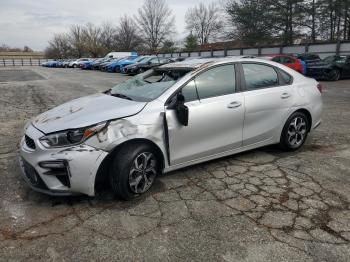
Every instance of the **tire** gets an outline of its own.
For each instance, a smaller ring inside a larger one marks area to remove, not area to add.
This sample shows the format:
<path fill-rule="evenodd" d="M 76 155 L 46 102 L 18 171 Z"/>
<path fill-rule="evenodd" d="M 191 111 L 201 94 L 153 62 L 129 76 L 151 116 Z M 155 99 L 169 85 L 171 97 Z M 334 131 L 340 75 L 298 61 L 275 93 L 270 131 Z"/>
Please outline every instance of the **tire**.
<path fill-rule="evenodd" d="M 73 68 L 77 68 L 77 65 L 75 64 L 74 63 Z"/>
<path fill-rule="evenodd" d="M 139 68 L 137 72 L 139 74 L 143 73 L 144 72 L 146 71 L 142 68 Z"/>
<path fill-rule="evenodd" d="M 286 151 L 293 151 L 297 150 L 302 147 L 306 140 L 308 133 L 310 123 L 309 123 L 308 119 L 304 113 L 300 112 L 295 112 L 288 118 L 286 122 L 282 131 L 279 144 L 281 148 L 282 149 Z"/>
<path fill-rule="evenodd" d="M 340 72 L 338 69 L 332 69 L 329 73 L 328 80 L 331 81 L 338 81 L 340 78 L 341 73 Z"/>
<path fill-rule="evenodd" d="M 110 184 L 114 194 L 120 199 L 127 200 L 134 198 L 148 191 L 154 183 L 156 176 L 160 171 L 160 162 L 154 149 L 150 146 L 146 144 L 134 144 L 123 146 L 115 155 L 109 171 Z"/>

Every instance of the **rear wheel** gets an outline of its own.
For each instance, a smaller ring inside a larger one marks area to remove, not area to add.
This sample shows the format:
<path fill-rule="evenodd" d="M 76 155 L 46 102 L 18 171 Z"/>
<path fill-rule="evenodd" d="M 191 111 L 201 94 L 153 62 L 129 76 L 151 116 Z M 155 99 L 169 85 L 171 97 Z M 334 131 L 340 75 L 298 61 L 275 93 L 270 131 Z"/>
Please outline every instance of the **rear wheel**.
<path fill-rule="evenodd" d="M 306 140 L 308 133 L 309 128 L 308 130 L 309 125 L 308 120 L 305 114 L 301 112 L 295 112 L 290 116 L 286 122 L 281 135 L 280 142 L 280 147 L 285 150 L 288 151 L 293 151 L 298 149 L 303 145 Z"/>
<path fill-rule="evenodd" d="M 111 166 L 109 176 L 112 189 L 115 195 L 119 198 L 126 200 L 131 199 L 146 192 L 150 189 L 154 182 L 157 174 L 160 170 L 156 152 L 152 147 L 146 144 L 136 144 L 122 147 L 120 151 L 115 155 L 113 163 Z"/>

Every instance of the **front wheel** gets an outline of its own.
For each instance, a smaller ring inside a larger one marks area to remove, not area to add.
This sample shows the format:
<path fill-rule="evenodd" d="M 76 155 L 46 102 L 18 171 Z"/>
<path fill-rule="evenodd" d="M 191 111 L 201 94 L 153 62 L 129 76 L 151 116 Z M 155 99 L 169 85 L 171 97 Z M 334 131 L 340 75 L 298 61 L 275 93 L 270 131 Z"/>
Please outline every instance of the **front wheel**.
<path fill-rule="evenodd" d="M 160 170 L 160 167 L 156 152 L 151 146 L 144 144 L 136 144 L 132 145 L 128 145 L 121 148 L 115 156 L 113 163 L 111 166 L 109 176 L 112 189 L 115 195 L 119 198 L 126 200 L 131 199 L 148 191 L 154 183 L 156 176 Z"/>
<path fill-rule="evenodd" d="M 281 135 L 280 142 L 280 146 L 283 150 L 290 151 L 294 151 L 298 149 L 303 145 L 306 140 L 308 133 L 309 122 L 305 114 L 301 112 L 294 112 L 288 119 L 285 124 Z"/>
<path fill-rule="evenodd" d="M 328 79 L 328 80 L 333 81 L 338 81 L 340 78 L 341 73 L 340 72 L 338 69 L 333 69 L 329 72 Z"/>

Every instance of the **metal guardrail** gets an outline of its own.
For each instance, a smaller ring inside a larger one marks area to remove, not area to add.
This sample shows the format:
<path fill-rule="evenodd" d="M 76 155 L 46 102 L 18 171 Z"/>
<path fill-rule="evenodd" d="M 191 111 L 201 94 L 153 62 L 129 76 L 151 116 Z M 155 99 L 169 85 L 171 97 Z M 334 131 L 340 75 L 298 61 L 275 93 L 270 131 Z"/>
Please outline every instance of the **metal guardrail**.
<path fill-rule="evenodd" d="M 23 66 L 40 66 L 45 62 L 51 61 L 51 59 L 30 58 L 29 58 L 0 58 L 0 67 L 4 67 Z"/>

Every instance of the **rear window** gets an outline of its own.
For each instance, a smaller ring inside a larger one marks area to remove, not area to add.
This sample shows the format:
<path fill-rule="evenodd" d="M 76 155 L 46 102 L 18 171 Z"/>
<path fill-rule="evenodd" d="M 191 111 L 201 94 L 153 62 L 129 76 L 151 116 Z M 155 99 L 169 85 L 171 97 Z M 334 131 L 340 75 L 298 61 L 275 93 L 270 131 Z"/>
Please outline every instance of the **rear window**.
<path fill-rule="evenodd" d="M 245 63 L 243 64 L 242 65 L 246 84 L 246 88 L 249 90 L 253 90 L 270 87 L 277 86 L 278 84 L 278 77 L 277 73 L 273 67 L 267 65 L 259 64 L 253 64 Z"/>

